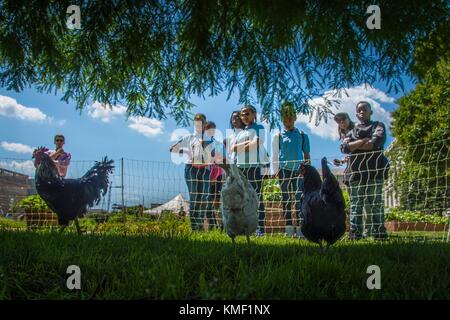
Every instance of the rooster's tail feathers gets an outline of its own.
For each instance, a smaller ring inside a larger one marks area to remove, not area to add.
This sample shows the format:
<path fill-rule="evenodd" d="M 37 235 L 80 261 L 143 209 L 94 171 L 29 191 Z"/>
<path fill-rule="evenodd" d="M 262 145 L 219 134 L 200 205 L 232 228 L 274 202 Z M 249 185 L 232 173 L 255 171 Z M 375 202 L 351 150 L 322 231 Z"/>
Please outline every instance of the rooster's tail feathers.
<path fill-rule="evenodd" d="M 113 171 L 114 167 L 113 165 L 114 161 L 105 157 L 102 161 L 98 162 L 96 161 L 94 165 L 81 179 L 85 186 L 84 192 L 85 194 L 85 198 L 89 206 L 93 206 L 95 201 L 96 205 L 100 200 L 101 196 L 105 195 L 108 189 L 109 180 L 109 176 Z"/>
<path fill-rule="evenodd" d="M 326 184 L 325 188 L 328 189 L 330 188 L 333 189 L 338 185 L 338 183 L 335 177 L 328 166 L 328 164 L 327 160 L 324 156 L 321 161 L 322 169 L 322 173 L 323 183 Z"/>
<path fill-rule="evenodd" d="M 326 160 L 325 156 L 322 160 L 322 168 L 323 182 L 322 186 L 321 193 L 328 196 L 336 203 L 343 204 L 344 202 L 341 189 L 340 188 L 339 183 L 336 178 L 333 174 L 328 166 L 327 158 Z"/>

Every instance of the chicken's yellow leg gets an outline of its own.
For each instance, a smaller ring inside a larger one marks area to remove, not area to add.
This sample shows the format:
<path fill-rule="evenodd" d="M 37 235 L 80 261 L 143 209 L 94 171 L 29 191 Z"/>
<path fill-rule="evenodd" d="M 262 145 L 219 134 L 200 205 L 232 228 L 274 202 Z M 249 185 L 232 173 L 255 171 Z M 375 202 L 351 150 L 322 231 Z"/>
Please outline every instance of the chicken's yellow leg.
<path fill-rule="evenodd" d="M 76 226 L 77 232 L 80 236 L 82 233 L 81 229 L 79 225 L 78 218 L 74 218 L 76 219 L 74 221 Z"/>

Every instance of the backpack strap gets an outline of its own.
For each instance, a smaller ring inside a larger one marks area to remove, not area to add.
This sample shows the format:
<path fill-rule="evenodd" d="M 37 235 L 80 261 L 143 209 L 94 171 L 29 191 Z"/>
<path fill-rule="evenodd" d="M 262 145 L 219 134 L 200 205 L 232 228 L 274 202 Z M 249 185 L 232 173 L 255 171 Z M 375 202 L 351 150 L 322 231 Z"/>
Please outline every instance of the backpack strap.
<path fill-rule="evenodd" d="M 302 138 L 302 152 L 304 153 L 305 136 L 304 132 L 301 130 L 299 130 L 299 132 Z"/>
<path fill-rule="evenodd" d="M 279 145 L 278 146 L 279 151 L 280 151 L 281 145 L 281 132 L 282 131 L 278 132 Z"/>

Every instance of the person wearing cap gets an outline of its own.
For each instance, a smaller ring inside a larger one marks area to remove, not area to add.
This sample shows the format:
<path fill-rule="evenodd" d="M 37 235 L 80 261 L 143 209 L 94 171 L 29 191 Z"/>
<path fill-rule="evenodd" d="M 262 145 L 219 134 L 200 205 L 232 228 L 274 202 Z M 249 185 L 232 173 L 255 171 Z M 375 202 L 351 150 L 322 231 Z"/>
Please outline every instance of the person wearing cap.
<path fill-rule="evenodd" d="M 295 127 L 295 122 L 297 118 L 297 114 L 293 105 L 291 102 L 285 102 L 281 107 L 280 113 L 284 128 L 278 134 L 274 135 L 272 142 L 272 159 L 274 174 L 278 177 L 281 189 L 283 209 L 286 223 L 285 228 L 285 232 L 286 236 L 295 236 L 302 237 L 300 220 L 301 212 L 301 201 L 303 186 L 303 180 L 298 173 L 302 162 L 310 163 L 310 145 L 308 136 L 302 131 Z M 294 212 L 298 226 L 293 225 L 292 212 L 292 206 L 294 206 Z"/>
<path fill-rule="evenodd" d="M 244 105 L 240 111 L 240 116 L 245 128 L 238 133 L 235 141 L 230 149 L 236 153 L 236 162 L 238 167 L 247 178 L 255 190 L 259 198 L 258 221 L 258 227 L 256 231 L 256 236 L 263 236 L 265 233 L 265 211 L 263 199 L 262 185 L 263 183 L 262 167 L 269 163 L 266 149 L 264 148 L 265 130 L 263 126 L 257 123 L 257 115 L 256 108 L 251 105 Z"/>
<path fill-rule="evenodd" d="M 350 201 L 350 239 L 360 239 L 364 236 L 363 215 L 363 208 L 366 213 L 366 236 L 372 236 L 376 239 L 381 240 L 387 239 L 387 233 L 384 224 L 384 204 L 382 199 L 384 179 L 387 178 L 389 167 L 389 160 L 383 155 L 383 150 L 386 139 L 386 130 L 385 125 L 381 122 L 371 120 L 372 108 L 369 102 L 365 101 L 360 101 L 356 106 L 356 115 L 359 122 L 354 128 L 347 133 L 341 144 L 341 151 L 349 155 L 349 165 L 348 169 L 349 173 Z"/>
<path fill-rule="evenodd" d="M 334 117 L 334 121 L 336 122 L 338 126 L 338 130 L 339 140 L 343 142 L 344 141 L 346 136 L 355 126 L 354 122 L 351 120 L 349 114 L 345 112 L 340 112 L 342 113 L 337 113 Z M 344 164 L 347 164 L 347 165 L 344 171 L 344 184 L 349 187 L 348 177 L 348 162 L 349 158 L 348 156 L 343 159 L 334 159 L 333 162 L 335 166 L 340 166 Z"/>
<path fill-rule="evenodd" d="M 191 226 L 192 230 L 196 230 L 201 231 L 203 226 L 204 217 L 212 210 L 209 194 L 210 172 L 209 164 L 213 162 L 212 158 L 222 153 L 222 150 L 216 150 L 209 145 L 214 141 L 205 134 L 206 115 L 199 113 L 194 115 L 194 133 L 187 135 L 170 147 L 169 152 L 188 155 L 185 167 L 185 178 L 189 193 L 190 201 L 190 206 L 189 213 Z"/>
<path fill-rule="evenodd" d="M 338 113 L 334 116 L 334 120 L 338 125 L 338 130 L 339 140 L 343 141 L 348 133 L 355 127 L 355 124 L 351 119 L 348 113 L 344 112 L 340 112 L 342 113 Z"/>

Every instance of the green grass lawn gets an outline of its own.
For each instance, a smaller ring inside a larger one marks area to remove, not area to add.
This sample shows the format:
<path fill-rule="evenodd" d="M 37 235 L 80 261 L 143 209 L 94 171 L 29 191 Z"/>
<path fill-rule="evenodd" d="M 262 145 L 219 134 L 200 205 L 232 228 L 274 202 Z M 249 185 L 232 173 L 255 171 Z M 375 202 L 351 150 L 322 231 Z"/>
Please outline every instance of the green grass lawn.
<path fill-rule="evenodd" d="M 413 242 L 395 238 L 386 242 L 377 242 L 366 240 L 357 242 L 341 241 L 325 252 L 304 240 L 293 239 L 282 236 L 252 237 L 252 245 L 247 245 L 243 237 L 234 246 L 225 234 L 217 232 L 170 235 L 140 235 L 100 234 L 79 236 L 72 233 L 13 231 L 2 230 L 0 234 L 0 299 L 240 299 L 450 299 L 450 243 L 427 241 Z M 81 268 L 82 289 L 71 291 L 66 288 L 66 268 L 73 263 Z M 381 290 L 368 290 L 365 284 L 369 275 L 366 271 L 369 265 L 378 265 L 381 270 Z"/>

